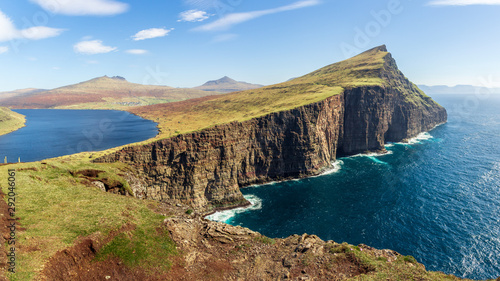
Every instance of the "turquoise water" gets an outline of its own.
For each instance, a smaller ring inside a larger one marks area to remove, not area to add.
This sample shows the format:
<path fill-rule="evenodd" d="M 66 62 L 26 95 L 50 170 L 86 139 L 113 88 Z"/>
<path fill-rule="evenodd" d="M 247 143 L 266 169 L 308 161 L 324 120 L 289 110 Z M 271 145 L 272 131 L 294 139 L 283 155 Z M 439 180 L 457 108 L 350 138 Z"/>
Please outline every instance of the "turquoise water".
<path fill-rule="evenodd" d="M 4 157 L 7 157 L 8 162 L 17 162 L 19 159 L 24 162 L 38 161 L 44 159 L 77 153 L 85 151 L 99 151 L 152 138 L 157 135 L 158 131 L 154 122 L 140 118 L 127 112 L 107 110 L 68 110 L 33 109 L 29 110 L 14 110 L 26 116 L 26 126 L 16 131 L 6 135 L 0 136 L 0 162 L 4 163 Z"/>
<path fill-rule="evenodd" d="M 396 250 L 402 254 L 414 256 L 430 270 L 438 270 L 461 277 L 476 279 L 497 278 L 500 274 L 500 95 L 482 95 L 439 96 L 433 95 L 434 99 L 447 108 L 449 116 L 449 122 L 436 128 L 427 134 L 422 134 L 410 144 L 391 144 L 387 146 L 388 155 L 364 155 L 339 159 L 331 174 L 305 179 L 244 188 L 241 192 L 255 204 L 249 209 L 239 209 L 215 214 L 210 218 L 236 225 L 242 225 L 271 237 L 282 237 L 304 233 L 315 234 L 326 240 L 356 244 L 362 243 L 378 248 L 386 248 Z"/>

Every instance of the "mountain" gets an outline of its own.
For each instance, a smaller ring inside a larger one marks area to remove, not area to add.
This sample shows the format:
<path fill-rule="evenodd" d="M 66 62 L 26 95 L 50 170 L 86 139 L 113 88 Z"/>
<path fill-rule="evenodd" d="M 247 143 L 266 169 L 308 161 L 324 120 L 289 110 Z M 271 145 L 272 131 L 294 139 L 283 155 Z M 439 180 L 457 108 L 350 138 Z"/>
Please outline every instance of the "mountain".
<path fill-rule="evenodd" d="M 15 97 L 26 96 L 28 96 L 34 94 L 38 92 L 47 91 L 43 89 L 30 88 L 26 88 L 28 89 L 21 89 L 12 91 L 0 92 L 0 101 L 3 100 Z"/>
<path fill-rule="evenodd" d="M 205 92 L 200 90 L 184 88 L 176 88 L 165 86 L 142 85 L 128 82 L 122 77 L 117 76 L 113 77 L 103 76 L 76 84 L 45 91 L 34 91 L 19 95 L 12 96 L 4 99 L 0 99 L 0 105 L 15 108 L 52 108 L 87 109 L 124 109 L 134 106 L 138 106 L 177 101 L 201 97 L 214 94 L 215 93 Z"/>
<path fill-rule="evenodd" d="M 437 94 L 476 94 L 474 93 L 482 94 L 486 94 L 490 93 L 493 94 L 500 93 L 500 88 L 495 88 L 481 87 L 469 85 L 458 85 L 451 87 L 443 85 L 429 86 L 423 85 L 419 85 L 419 87 L 426 92 Z"/>
<path fill-rule="evenodd" d="M 260 88 L 264 85 L 253 84 L 242 82 L 236 81 L 226 76 L 223 77 L 223 78 L 216 80 L 209 81 L 202 85 L 194 88 L 205 91 L 211 91 L 223 93 L 227 93 L 247 90 Z"/>
<path fill-rule="evenodd" d="M 298 178 L 315 175 L 330 167 L 337 157 L 373 151 L 384 151 L 386 142 L 399 142 L 416 136 L 420 133 L 431 129 L 447 120 L 447 111 L 425 94 L 399 71 L 395 61 L 383 45 L 347 60 L 330 65 L 291 81 L 252 90 L 173 103 L 133 108 L 131 112 L 159 123 L 160 133 L 156 138 L 141 145 L 130 146 L 98 158 L 94 162 L 127 163 L 134 168 L 136 177 L 135 193 L 146 198 L 158 200 L 165 198 L 176 199 L 201 210 L 243 205 L 248 204 L 238 188 L 252 184 Z"/>
<path fill-rule="evenodd" d="M 24 116 L 20 114 L 3 107 L 0 107 L 0 136 L 6 134 L 7 134 L 20 128 L 24 126 L 25 122 L 25 118 Z"/>

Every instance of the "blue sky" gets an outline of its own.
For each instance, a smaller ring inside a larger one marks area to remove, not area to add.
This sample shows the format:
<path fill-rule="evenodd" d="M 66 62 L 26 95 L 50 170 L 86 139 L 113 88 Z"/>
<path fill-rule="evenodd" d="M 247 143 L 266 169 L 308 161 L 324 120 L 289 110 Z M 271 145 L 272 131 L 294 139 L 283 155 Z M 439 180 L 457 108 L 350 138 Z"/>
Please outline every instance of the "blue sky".
<path fill-rule="evenodd" d="M 385 44 L 396 59 L 401 70 L 415 83 L 433 85 L 471 84 L 485 86 L 500 86 L 500 37 L 498 31 L 500 24 L 500 0 L 385 0 L 381 1 L 365 0 L 354 1 L 332 0 L 148 0 L 1 0 L 0 5 L 0 91 L 32 87 L 49 89 L 79 82 L 105 75 L 119 75 L 134 83 L 165 85 L 176 87 L 192 87 L 226 75 L 237 80 L 263 84 L 275 84 L 302 75 L 324 66 L 347 58 L 372 47 Z"/>

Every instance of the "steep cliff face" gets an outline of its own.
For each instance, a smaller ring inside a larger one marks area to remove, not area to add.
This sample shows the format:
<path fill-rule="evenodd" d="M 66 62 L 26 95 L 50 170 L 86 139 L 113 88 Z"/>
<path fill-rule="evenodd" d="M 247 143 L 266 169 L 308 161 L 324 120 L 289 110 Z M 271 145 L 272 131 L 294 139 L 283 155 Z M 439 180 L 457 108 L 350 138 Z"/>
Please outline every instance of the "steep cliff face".
<path fill-rule="evenodd" d="M 384 144 L 389 141 L 403 141 L 446 121 L 446 111 L 412 84 L 398 69 L 395 62 L 383 46 L 361 55 L 369 57 L 380 57 L 371 68 L 354 72 L 361 77 L 369 77 L 372 82 L 359 85 L 355 83 L 339 83 L 337 74 L 334 81 L 326 79 L 344 65 L 335 64 L 298 79 L 310 81 L 312 76 L 323 84 L 337 83 L 344 87 L 343 93 L 329 97 L 321 101 L 284 111 L 276 112 L 242 122 L 233 122 L 158 141 L 145 145 L 128 147 L 109 155 L 96 159 L 95 162 L 126 162 L 134 169 L 128 176 L 136 196 L 160 200 L 166 198 L 175 199 L 201 209 L 242 205 L 246 203 L 238 188 L 252 184 L 303 177 L 319 173 L 330 166 L 338 155 L 351 155 L 359 152 L 384 150 Z"/>
<path fill-rule="evenodd" d="M 136 196 L 160 200 L 166 198 L 179 200 L 199 208 L 203 208 L 209 205 L 217 207 L 237 205 L 242 205 L 246 202 L 238 188 L 256 183 L 302 177 L 314 174 L 327 167 L 336 156 L 343 115 L 343 99 L 339 94 L 321 102 L 297 108 L 293 110 L 271 114 L 244 122 L 235 122 L 210 128 L 205 130 L 158 141 L 147 145 L 128 147 L 118 152 L 95 160 L 97 162 L 113 162 L 118 161 L 128 163 L 136 170 L 128 176 Z"/>

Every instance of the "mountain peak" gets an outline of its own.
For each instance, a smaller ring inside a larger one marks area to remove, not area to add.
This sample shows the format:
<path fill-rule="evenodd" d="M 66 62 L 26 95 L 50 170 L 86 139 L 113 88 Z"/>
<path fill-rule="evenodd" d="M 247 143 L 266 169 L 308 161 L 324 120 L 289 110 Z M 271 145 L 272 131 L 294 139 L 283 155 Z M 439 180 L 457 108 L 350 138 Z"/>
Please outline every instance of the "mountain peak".
<path fill-rule="evenodd" d="M 208 91 L 212 91 L 224 93 L 234 92 L 239 91 L 259 88 L 264 86 L 260 85 L 237 81 L 227 76 L 225 76 L 217 80 L 212 80 L 205 83 L 201 86 L 195 87 L 197 89 Z"/>
<path fill-rule="evenodd" d="M 217 80 L 213 80 L 209 81 L 202 85 L 203 86 L 209 86 L 225 84 L 234 84 L 238 83 L 238 82 L 231 78 L 227 76 L 225 76 Z"/>

